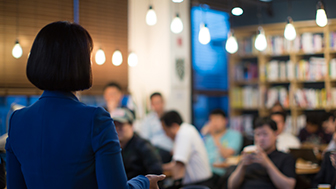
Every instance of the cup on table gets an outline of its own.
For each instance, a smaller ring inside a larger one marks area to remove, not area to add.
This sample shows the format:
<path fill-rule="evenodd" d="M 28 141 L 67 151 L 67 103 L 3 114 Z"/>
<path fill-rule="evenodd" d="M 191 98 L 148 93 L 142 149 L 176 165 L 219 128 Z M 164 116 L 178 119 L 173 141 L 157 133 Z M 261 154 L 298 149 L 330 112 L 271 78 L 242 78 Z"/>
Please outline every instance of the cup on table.
<path fill-rule="evenodd" d="M 330 189 L 331 185 L 329 184 L 319 184 L 318 187 L 318 189 Z"/>

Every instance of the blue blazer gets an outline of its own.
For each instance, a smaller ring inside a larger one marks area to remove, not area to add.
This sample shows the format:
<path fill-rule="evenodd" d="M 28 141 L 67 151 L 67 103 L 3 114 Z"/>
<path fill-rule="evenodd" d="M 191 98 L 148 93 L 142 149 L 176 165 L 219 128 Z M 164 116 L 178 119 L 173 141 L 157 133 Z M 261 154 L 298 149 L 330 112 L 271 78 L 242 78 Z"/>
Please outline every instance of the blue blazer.
<path fill-rule="evenodd" d="M 103 108 L 87 106 L 82 103 L 70 92 L 49 91 L 45 91 L 37 102 L 30 106 L 14 112 L 11 117 L 10 121 L 8 137 L 6 145 L 7 169 L 7 181 L 8 189 L 21 189 L 25 188 L 38 189 L 95 189 L 97 188 L 108 189 L 149 188 L 149 180 L 143 176 L 139 176 L 127 182 L 127 180 L 121 155 L 121 150 L 116 130 L 112 120 L 109 114 Z"/>

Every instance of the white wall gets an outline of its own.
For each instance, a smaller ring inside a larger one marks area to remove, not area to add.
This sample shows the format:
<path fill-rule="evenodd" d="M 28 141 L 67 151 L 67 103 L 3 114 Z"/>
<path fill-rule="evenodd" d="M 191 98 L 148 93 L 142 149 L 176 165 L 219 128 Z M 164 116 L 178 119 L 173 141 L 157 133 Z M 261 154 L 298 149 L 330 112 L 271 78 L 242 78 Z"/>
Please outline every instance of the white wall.
<path fill-rule="evenodd" d="M 185 0 L 181 3 L 177 4 L 169 0 L 152 0 L 152 5 L 157 15 L 157 23 L 153 26 L 148 26 L 145 21 L 145 17 L 149 6 L 149 0 L 129 0 L 129 16 L 128 25 L 129 27 L 128 40 L 129 51 L 135 52 L 138 56 L 139 61 L 137 67 L 129 67 L 129 89 L 139 109 L 144 109 L 145 103 L 148 99 L 150 94 L 157 91 L 162 93 L 166 100 L 167 110 L 176 109 L 182 116 L 186 122 L 191 122 L 191 102 L 190 47 L 190 26 L 189 1 Z M 170 24 L 176 13 L 178 11 L 184 25 L 184 30 L 179 34 L 175 34 L 170 31 Z M 185 75 L 183 81 L 178 78 L 175 67 L 175 61 L 178 57 L 184 59 L 184 65 Z M 138 110 L 140 118 L 144 113 Z M 178 45 L 179 38 L 183 45 Z"/>

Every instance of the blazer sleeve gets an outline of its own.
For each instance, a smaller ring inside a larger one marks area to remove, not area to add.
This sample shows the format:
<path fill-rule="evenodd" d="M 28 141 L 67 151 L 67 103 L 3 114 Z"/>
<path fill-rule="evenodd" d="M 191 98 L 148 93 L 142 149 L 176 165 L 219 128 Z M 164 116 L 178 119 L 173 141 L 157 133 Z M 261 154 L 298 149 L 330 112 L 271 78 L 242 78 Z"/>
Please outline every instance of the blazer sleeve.
<path fill-rule="evenodd" d="M 9 123 L 9 127 L 8 136 L 5 148 L 6 150 L 6 157 L 7 183 L 7 189 L 26 189 L 27 187 L 24 179 L 23 174 L 21 170 L 21 165 L 17 158 L 16 157 L 11 146 L 11 137 L 12 120 L 14 116 L 15 112 L 11 115 L 11 117 Z"/>
<path fill-rule="evenodd" d="M 118 137 L 113 121 L 110 116 L 106 111 L 101 108 L 97 108 L 94 114 L 92 130 L 92 147 L 95 154 L 96 178 L 97 178 L 98 188 L 107 188 L 130 189 L 149 189 L 149 181 L 146 177 L 142 176 L 136 177 L 129 181 L 127 179 L 121 155 L 121 150 L 119 142 Z"/>

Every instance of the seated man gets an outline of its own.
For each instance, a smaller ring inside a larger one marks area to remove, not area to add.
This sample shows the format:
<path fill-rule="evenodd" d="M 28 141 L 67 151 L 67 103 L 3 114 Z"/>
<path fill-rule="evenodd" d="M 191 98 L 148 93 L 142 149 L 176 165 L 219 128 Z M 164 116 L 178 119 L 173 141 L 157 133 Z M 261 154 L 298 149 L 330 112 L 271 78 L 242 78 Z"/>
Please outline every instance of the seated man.
<path fill-rule="evenodd" d="M 332 159 L 334 158 L 331 152 L 325 152 L 320 171 L 318 173 L 315 177 L 312 182 L 312 186 L 313 188 L 317 188 L 318 184 L 333 184 L 336 174 L 336 170 L 334 166 L 333 167 Z"/>
<path fill-rule="evenodd" d="M 324 144 L 328 144 L 331 140 L 333 135 L 325 133 L 326 132 L 322 129 L 320 115 L 315 113 L 313 115 L 312 113 L 306 115 L 306 127 L 301 129 L 298 137 L 303 145 L 304 143 L 318 145 Z"/>
<path fill-rule="evenodd" d="M 166 136 L 164 131 L 163 131 L 160 119 L 164 112 L 164 101 L 162 96 L 161 93 L 155 92 L 157 93 L 153 93 L 150 97 L 150 101 L 151 105 L 153 111 L 147 115 L 143 121 L 142 120 L 141 126 L 139 130 L 139 134 L 144 138 L 150 141 L 153 146 L 157 149 L 161 157 L 163 163 L 167 163 L 171 161 L 172 155 L 171 157 L 171 152 L 173 148 L 173 143 L 171 139 Z"/>
<path fill-rule="evenodd" d="M 228 184 L 228 188 L 294 188 L 296 182 L 295 177 L 295 159 L 290 155 L 277 151 L 276 147 L 277 127 L 275 122 L 269 118 L 258 118 L 253 126 L 254 132 L 254 138 L 257 150 L 252 153 L 242 153 L 241 161 L 229 178 Z"/>
<path fill-rule="evenodd" d="M 135 107 L 134 103 L 131 98 L 125 99 L 128 101 L 124 101 L 124 94 L 123 94 L 121 86 L 117 83 L 116 82 L 112 82 L 110 83 L 109 83 L 104 87 L 103 94 L 104 99 L 106 104 L 104 105 L 104 109 L 110 113 L 111 114 L 114 110 L 118 108 L 123 107 L 127 108 L 134 112 L 135 111 Z"/>
<path fill-rule="evenodd" d="M 216 168 L 213 164 L 220 163 L 224 163 L 225 159 L 240 152 L 240 150 L 242 147 L 242 138 L 241 134 L 237 131 L 226 128 L 227 122 L 227 118 L 225 112 L 219 109 L 215 109 L 210 113 L 208 126 L 209 128 L 209 133 L 205 137 L 205 145 L 212 170 L 212 172 L 220 176 L 225 174 L 225 169 L 221 168 Z"/>
<path fill-rule="evenodd" d="M 156 152 L 154 148 L 149 142 L 135 134 L 133 130 L 132 124 L 134 120 L 134 116 L 130 110 L 125 108 L 119 108 L 114 110 L 111 116 L 114 120 L 120 143 L 122 150 L 122 156 L 125 169 L 128 180 L 138 175 L 155 174 L 162 174 L 162 166 L 161 161 L 159 156 Z"/>
<path fill-rule="evenodd" d="M 173 157 L 173 161 L 163 166 L 165 170 L 171 170 L 174 181 L 173 188 L 179 188 L 183 185 L 204 185 L 212 188 L 212 175 L 205 147 L 200 135 L 194 126 L 183 122 L 181 116 L 175 111 L 171 111 L 164 114 L 161 118 L 161 122 L 164 130 L 167 136 L 174 140 Z"/>
<path fill-rule="evenodd" d="M 277 142 L 276 144 L 277 150 L 281 151 L 286 153 L 289 152 L 289 148 L 300 148 L 301 145 L 299 139 L 295 136 L 292 134 L 288 132 L 285 132 L 286 122 L 286 114 L 283 112 L 273 112 L 271 115 L 271 119 L 276 122 L 277 126 L 277 134 L 278 134 L 277 138 Z"/>

